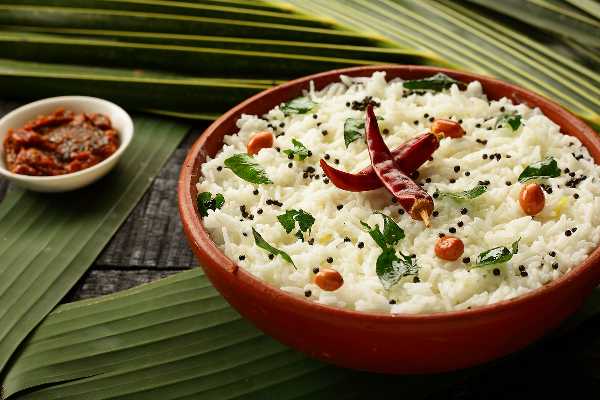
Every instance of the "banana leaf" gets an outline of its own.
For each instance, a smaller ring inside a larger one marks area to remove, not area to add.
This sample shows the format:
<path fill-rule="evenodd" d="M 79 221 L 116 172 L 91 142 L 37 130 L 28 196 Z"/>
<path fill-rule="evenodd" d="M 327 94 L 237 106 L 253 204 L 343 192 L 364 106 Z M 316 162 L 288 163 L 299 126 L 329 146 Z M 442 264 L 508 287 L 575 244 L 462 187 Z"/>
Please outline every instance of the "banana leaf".
<path fill-rule="evenodd" d="M 244 77 L 248 79 L 283 79 L 297 77 L 326 70 L 351 66 L 384 63 L 417 63 L 425 61 L 419 52 L 412 51 L 367 49 L 348 46 L 322 45 L 310 47 L 311 54 L 307 54 L 308 47 L 287 46 L 305 54 L 288 53 L 276 50 L 284 46 L 268 46 L 264 43 L 257 44 L 246 42 L 248 50 L 234 49 L 226 49 L 214 42 L 209 43 L 214 47 L 129 42 L 90 38 L 78 38 L 44 34 L 0 31 L 0 52 L 22 61 L 30 60 L 40 62 L 77 64 L 83 61 L 88 65 L 111 66 L 129 68 L 168 69 L 173 72 L 194 73 L 200 70 L 204 76 L 227 78 Z"/>
<path fill-rule="evenodd" d="M 406 376 L 377 375 L 342 369 L 310 359 L 284 346 L 260 332 L 231 309 L 210 284 L 199 268 L 116 294 L 60 306 L 49 315 L 27 340 L 11 363 L 4 378 L 4 393 L 8 399 L 87 399 L 240 399 L 362 399 L 368 396 L 408 396 L 412 399 L 430 398 L 460 382 L 508 376 L 517 382 L 523 370 L 534 360 L 541 367 L 523 374 L 522 378 L 536 382 L 557 366 L 581 356 L 581 347 L 568 347 L 583 335 L 592 335 L 596 331 L 585 324 L 600 313 L 600 291 L 596 291 L 582 310 L 556 333 L 553 338 L 516 355 L 484 366 L 445 374 Z M 565 345 L 573 352 L 567 354 L 560 351 Z M 535 385 L 538 394 L 544 390 Z M 597 346 L 586 350 L 598 351 Z"/>
<path fill-rule="evenodd" d="M 273 18 L 273 22 L 261 22 L 221 18 L 201 17 L 185 15 L 104 9 L 96 9 L 65 7 L 53 7 L 16 4 L 0 4 L 0 24 L 50 27 L 57 28 L 64 27 L 86 29 L 105 29 L 109 22 L 111 30 L 123 30 L 151 32 L 155 31 L 169 33 L 226 36 L 236 36 L 271 39 L 304 41 L 358 45 L 369 45 L 374 43 L 374 38 L 360 33 L 324 28 L 307 27 L 300 25 L 286 25 Z"/>
<path fill-rule="evenodd" d="M 161 120 L 139 115 L 134 118 L 135 128 L 134 139 L 115 170 L 96 184 L 74 192 L 62 194 L 40 194 L 12 188 L 0 205 L 0 305 L 0 373 L 20 343 L 31 331 L 56 305 L 81 277 L 141 197 L 156 174 L 189 129 L 187 125 L 167 120 Z"/>
<path fill-rule="evenodd" d="M 562 2 L 543 0 L 530 0 L 526 1 L 518 0 L 505 0 L 501 1 L 485 0 L 469 0 L 469 1 L 503 14 L 552 33 L 572 39 L 584 44 L 595 47 L 600 47 L 600 21 L 588 16 L 584 13 L 572 9 Z"/>
<path fill-rule="evenodd" d="M 598 123 L 600 104 L 599 89 L 600 78 L 597 73 L 577 63 L 554 54 L 551 49 L 497 20 L 493 20 L 474 13 L 460 3 L 442 0 L 436 2 L 428 0 L 417 2 L 402 0 L 383 0 L 377 3 L 354 0 L 347 1 L 291 0 L 285 2 L 306 13 L 316 12 L 329 16 L 350 29 L 366 31 L 371 35 L 379 35 L 387 38 L 388 42 L 404 46 L 410 43 L 417 49 L 430 50 L 457 67 L 495 76 L 529 88 L 555 100 L 592 122 Z"/>

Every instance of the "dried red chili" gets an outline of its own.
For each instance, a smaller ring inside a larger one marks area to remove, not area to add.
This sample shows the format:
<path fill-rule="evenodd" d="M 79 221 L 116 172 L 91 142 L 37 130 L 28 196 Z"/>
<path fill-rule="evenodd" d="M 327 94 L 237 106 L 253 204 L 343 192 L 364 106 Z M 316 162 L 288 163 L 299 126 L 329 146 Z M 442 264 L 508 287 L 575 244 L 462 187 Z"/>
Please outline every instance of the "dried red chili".
<path fill-rule="evenodd" d="M 408 175 L 415 171 L 429 159 L 433 153 L 439 146 L 439 138 L 434 133 L 424 133 L 407 141 L 392 151 L 391 153 L 394 160 L 398 165 L 401 171 Z M 320 164 L 324 172 L 335 186 L 341 189 L 355 192 L 373 190 L 384 186 L 371 165 L 367 167 L 355 174 L 345 172 L 330 166 L 321 158 Z"/>
<path fill-rule="evenodd" d="M 424 221 L 425 225 L 429 226 L 429 218 L 433 210 L 434 206 L 433 200 L 428 193 L 405 174 L 401 170 L 400 166 L 395 161 L 389 149 L 385 143 L 380 133 L 376 118 L 374 114 L 372 104 L 368 104 L 366 112 L 365 128 L 367 147 L 370 155 L 373 168 L 378 177 L 387 189 L 393 194 L 400 204 L 409 214 L 414 219 Z"/>

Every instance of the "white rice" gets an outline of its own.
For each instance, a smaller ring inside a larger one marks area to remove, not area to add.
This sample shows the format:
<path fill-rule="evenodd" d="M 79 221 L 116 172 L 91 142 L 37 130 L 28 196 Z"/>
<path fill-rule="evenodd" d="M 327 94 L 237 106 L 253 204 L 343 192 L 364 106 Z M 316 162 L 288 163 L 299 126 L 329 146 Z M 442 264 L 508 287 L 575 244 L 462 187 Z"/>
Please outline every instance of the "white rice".
<path fill-rule="evenodd" d="M 308 94 L 319 106 L 309 114 L 285 116 L 277 107 L 261 118 L 245 114 L 238 122 L 239 132 L 225 137 L 225 145 L 217 156 L 203 164 L 198 190 L 224 194 L 226 202 L 220 210 L 212 211 L 203 220 L 213 239 L 226 255 L 255 276 L 291 294 L 304 297 L 310 289 L 310 299 L 323 304 L 370 312 L 427 313 L 466 309 L 516 297 L 556 279 L 584 260 L 600 241 L 600 200 L 599 169 L 579 140 L 559 133 L 560 128 L 538 110 L 513 104 L 507 99 L 488 102 L 479 82 L 472 82 L 464 91 L 455 86 L 442 92 L 403 97 L 402 80 L 385 81 L 385 73 L 376 73 L 370 78 L 353 79 L 346 77 L 320 91 L 310 90 Z M 438 213 L 429 229 L 406 214 L 399 215 L 399 205 L 391 202 L 392 195 L 383 188 L 368 192 L 354 193 L 341 190 L 321 179 L 303 179 L 303 170 L 311 165 L 322 175 L 318 162 L 327 152 L 332 166 L 354 173 L 370 163 L 365 141 L 357 140 L 346 149 L 343 134 L 344 121 L 349 117 L 363 118 L 365 113 L 347 107 L 346 102 L 361 101 L 366 95 L 381 103 L 375 112 L 384 118 L 379 127 L 390 131 L 384 138 L 390 149 L 427 130 L 431 123 L 424 115 L 461 120 L 467 135 L 460 139 L 443 139 L 433 159 L 420 167 L 418 180 L 431 195 L 435 190 L 456 192 L 473 188 L 478 181 L 490 180 L 489 191 L 477 199 L 458 202 L 447 198 L 434 200 Z M 380 211 L 394 218 L 407 235 L 396 248 L 407 254 L 416 254 L 420 281 L 414 284 L 412 276 L 404 278 L 389 290 L 384 289 L 375 271 L 375 262 L 381 251 L 360 225 L 360 221 L 382 225 L 382 219 L 374 211 Z M 547 180 L 553 191 L 546 195 L 546 207 L 534 219 L 524 214 L 517 200 L 522 186 L 516 179 L 526 166 L 540 160 L 553 155 L 563 172 L 560 177 Z M 235 154 L 246 152 L 246 144 L 253 133 L 264 130 L 279 134 L 274 145 L 283 150 L 263 149 L 255 158 L 274 183 L 269 185 L 255 185 L 241 179 L 222 165 L 225 159 Z M 286 233 L 276 218 L 287 209 L 302 209 L 317 218 L 308 237 L 315 239 L 313 246 Z M 461 258 L 452 263 L 435 257 L 434 246 L 440 232 L 448 234 L 451 226 L 465 245 L 464 257 L 470 257 L 470 264 L 465 264 Z M 497 246 L 508 246 L 521 237 L 519 252 L 506 264 L 470 269 L 479 253 Z M 344 280 L 343 287 L 333 292 L 324 291 L 312 282 L 314 267 L 331 267 L 340 272 Z M 251 231 L 253 227 L 272 245 L 288 253 L 294 260 L 297 270 L 278 256 L 270 260 L 267 252 L 256 246 Z M 523 116 L 523 124 L 516 133 L 509 128 L 493 129 L 502 106 L 507 112 L 516 111 Z M 291 138 L 299 139 L 314 154 L 304 161 L 294 161 L 291 169 L 283 149 L 291 148 Z M 564 172 L 565 167 L 576 174 L 589 177 L 574 188 L 564 186 L 571 177 Z M 255 217 L 241 220 L 241 204 Z M 495 152 L 503 155 L 499 161 L 482 158 Z M 280 207 L 266 204 L 267 199 L 276 199 L 284 204 Z M 286 127 L 273 129 L 266 127 L 269 122 L 276 126 L 283 121 Z M 565 231 L 577 227 L 572 235 L 566 236 Z M 487 145 L 479 144 L 476 139 L 487 139 Z M 525 267 L 526 277 L 518 270 L 520 265 Z M 459 213 L 462 207 L 469 209 L 466 215 Z M 494 268 L 500 269 L 500 276 L 492 274 Z M 461 170 L 455 174 L 453 167 L 459 165 Z M 577 161 L 572 154 L 584 156 Z M 331 163 L 339 158 L 339 166 Z M 364 241 L 362 250 L 356 245 Z"/>

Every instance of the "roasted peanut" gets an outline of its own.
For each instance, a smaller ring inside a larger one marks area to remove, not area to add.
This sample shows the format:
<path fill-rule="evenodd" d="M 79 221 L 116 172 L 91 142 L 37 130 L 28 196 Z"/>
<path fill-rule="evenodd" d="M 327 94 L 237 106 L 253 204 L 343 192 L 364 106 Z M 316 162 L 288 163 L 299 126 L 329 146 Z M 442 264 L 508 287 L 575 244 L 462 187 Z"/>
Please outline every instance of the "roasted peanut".
<path fill-rule="evenodd" d="M 540 185 L 536 183 L 531 183 L 524 186 L 520 192 L 519 201 L 521 207 L 524 212 L 528 215 L 532 216 L 537 214 L 542 211 L 545 205 L 545 197 L 542 189 Z"/>
<path fill-rule="evenodd" d="M 271 132 L 267 131 L 263 131 L 254 134 L 248 142 L 247 147 L 247 153 L 253 155 L 257 154 L 260 150 L 264 148 L 268 148 L 272 147 L 273 143 L 273 136 Z"/>
<path fill-rule="evenodd" d="M 465 131 L 459 123 L 451 120 L 443 119 L 436 119 L 431 126 L 431 131 L 435 134 L 442 134 L 446 137 L 455 138 L 459 138 L 465 135 Z"/>
<path fill-rule="evenodd" d="M 458 259 L 463 254 L 464 250 L 464 244 L 459 238 L 451 236 L 445 236 L 438 239 L 435 245 L 435 252 L 436 256 L 442 259 L 449 261 L 454 261 Z"/>
<path fill-rule="evenodd" d="M 314 282 L 318 286 L 323 290 L 328 291 L 334 291 L 340 288 L 343 284 L 343 278 L 339 272 L 330 268 L 321 268 L 319 272 L 315 275 Z"/>

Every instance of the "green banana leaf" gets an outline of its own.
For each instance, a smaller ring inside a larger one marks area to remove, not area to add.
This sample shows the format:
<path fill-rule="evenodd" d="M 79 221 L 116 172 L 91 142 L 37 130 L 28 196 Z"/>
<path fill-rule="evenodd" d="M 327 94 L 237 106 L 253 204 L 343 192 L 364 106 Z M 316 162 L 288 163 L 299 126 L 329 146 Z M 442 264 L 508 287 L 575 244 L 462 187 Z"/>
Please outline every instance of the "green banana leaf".
<path fill-rule="evenodd" d="M 116 294 L 60 306 L 50 314 L 25 342 L 17 356 L 12 360 L 4 380 L 4 393 L 7 398 L 23 400 L 82 399 L 216 399 L 363 399 L 368 396 L 405 397 L 416 399 L 439 397 L 433 396 L 460 382 L 486 380 L 488 376 L 509 378 L 515 382 L 532 361 L 544 368 L 526 372 L 524 379 L 541 380 L 548 370 L 581 356 L 580 347 L 567 354 L 557 350 L 577 341 L 583 334 L 594 334 L 586 324 L 600 313 L 600 290 L 596 291 L 582 310 L 556 333 L 553 338 L 516 355 L 484 366 L 445 374 L 408 376 L 394 376 L 371 374 L 339 368 L 313 360 L 286 347 L 263 334 L 238 315 L 213 288 L 199 268 Z M 599 351 L 600 341 L 595 348 L 585 350 Z"/>
<path fill-rule="evenodd" d="M 188 130 L 189 126 L 179 123 L 140 116 L 134 117 L 135 131 L 134 139 L 115 169 L 99 182 L 81 190 L 65 194 L 39 194 L 14 188 L 7 193 L 0 205 L 0 304 L 0 373 L 20 343 L 43 318 L 47 315 L 82 276 L 139 200 L 154 177 Z"/>
<path fill-rule="evenodd" d="M 487 0 L 469 0 L 469 1 L 516 19 L 533 26 L 577 41 L 583 44 L 595 47 L 600 47 L 600 22 L 584 13 L 572 8 L 560 1 L 538 0 L 505 0 L 501 1 Z"/>
<path fill-rule="evenodd" d="M 592 122 L 598 123 L 600 119 L 600 77 L 597 72 L 590 70 L 576 62 L 565 59 L 543 44 L 497 20 L 493 20 L 473 12 L 461 3 L 443 0 L 435 1 L 382 0 L 376 3 L 357 0 L 340 1 L 290 0 L 285 2 L 306 13 L 319 13 L 331 17 L 347 28 L 364 31 L 373 36 L 379 35 L 387 38 L 388 43 L 396 43 L 403 48 L 411 43 L 415 48 L 432 51 L 455 66 L 476 72 L 493 75 L 531 89 L 553 99 Z"/>

